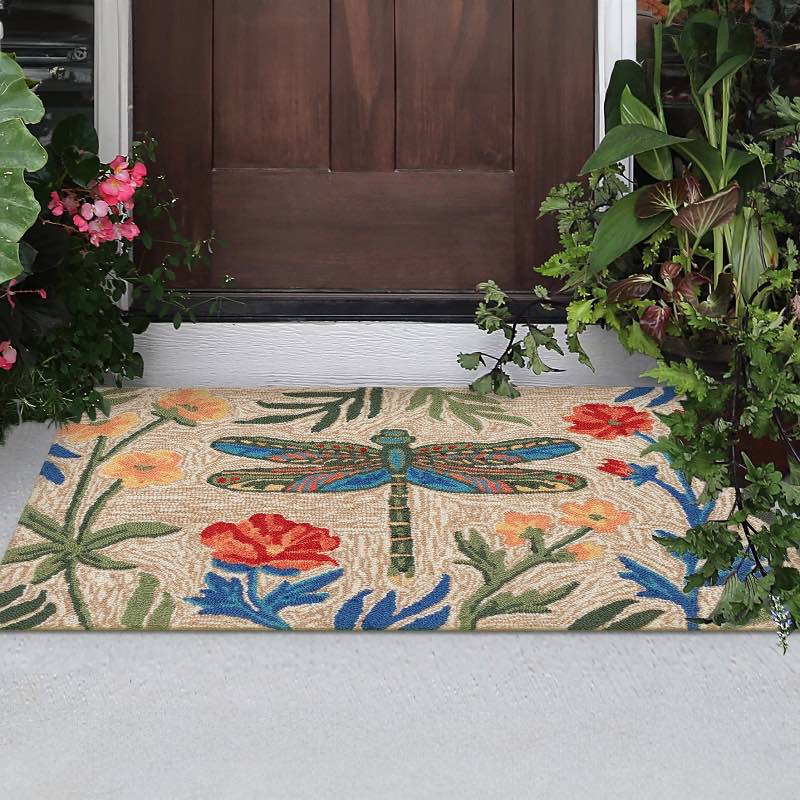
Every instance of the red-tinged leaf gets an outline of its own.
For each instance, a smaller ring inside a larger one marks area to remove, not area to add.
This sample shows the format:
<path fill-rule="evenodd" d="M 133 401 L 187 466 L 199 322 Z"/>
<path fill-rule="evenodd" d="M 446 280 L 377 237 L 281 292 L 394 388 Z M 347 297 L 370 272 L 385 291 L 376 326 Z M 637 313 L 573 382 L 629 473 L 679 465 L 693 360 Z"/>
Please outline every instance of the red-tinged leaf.
<path fill-rule="evenodd" d="M 710 278 L 698 273 L 691 273 L 681 277 L 673 283 L 672 291 L 664 293 L 664 299 L 668 301 L 687 302 L 695 306 L 698 302 L 700 288 L 704 285 L 711 284 Z"/>
<path fill-rule="evenodd" d="M 672 221 L 673 225 L 688 231 L 699 239 L 712 229 L 729 222 L 735 215 L 740 196 L 740 191 L 738 183 L 733 183 L 724 190 L 696 203 L 688 205 L 682 208 Z"/>
<path fill-rule="evenodd" d="M 686 202 L 690 204 L 696 203 L 702 200 L 703 198 L 700 181 L 694 176 L 688 173 L 683 178 L 687 194 L 686 198 Z"/>
<path fill-rule="evenodd" d="M 616 303 L 634 299 L 641 299 L 648 293 L 652 285 L 652 276 L 643 274 L 631 276 L 613 284 L 609 287 L 607 298 L 609 302 Z"/>
<path fill-rule="evenodd" d="M 660 272 L 660 276 L 662 280 L 673 280 L 679 276 L 683 271 L 683 266 L 677 262 L 671 261 L 666 261 L 661 265 Z"/>
<path fill-rule="evenodd" d="M 671 315 L 669 308 L 654 304 L 647 308 L 640 319 L 640 325 L 643 331 L 658 342 L 659 344 L 663 343 L 666 333 L 666 328 Z"/>
<path fill-rule="evenodd" d="M 654 184 L 641 194 L 636 203 L 635 212 L 640 219 L 654 217 L 666 211 L 675 214 L 687 202 L 688 192 L 687 182 L 685 178 L 674 179 L 676 180 L 664 181 Z"/>

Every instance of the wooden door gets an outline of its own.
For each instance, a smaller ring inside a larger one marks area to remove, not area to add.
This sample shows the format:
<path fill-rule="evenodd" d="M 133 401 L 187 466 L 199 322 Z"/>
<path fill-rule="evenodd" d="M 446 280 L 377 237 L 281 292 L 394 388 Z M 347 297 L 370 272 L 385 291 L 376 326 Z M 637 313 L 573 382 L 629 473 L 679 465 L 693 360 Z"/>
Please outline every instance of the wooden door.
<path fill-rule="evenodd" d="M 572 178 L 593 147 L 595 35 L 595 0 L 168 0 L 134 0 L 135 129 L 150 131 L 160 142 L 161 163 L 182 202 L 182 222 L 198 237 L 213 229 L 228 245 L 217 249 L 210 269 L 186 282 L 198 288 L 214 287 L 225 272 L 235 276 L 237 290 L 276 290 L 374 292 L 463 292 L 490 276 L 509 288 L 529 288 L 532 268 L 553 250 L 552 221 L 536 222 L 538 206 L 551 184 Z"/>

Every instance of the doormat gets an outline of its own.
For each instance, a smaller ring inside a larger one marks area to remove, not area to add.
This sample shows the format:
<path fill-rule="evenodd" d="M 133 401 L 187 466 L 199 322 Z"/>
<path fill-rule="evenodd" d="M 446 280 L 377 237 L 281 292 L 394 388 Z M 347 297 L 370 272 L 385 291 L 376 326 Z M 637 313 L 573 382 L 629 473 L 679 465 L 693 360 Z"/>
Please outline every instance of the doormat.
<path fill-rule="evenodd" d="M 518 399 L 479 397 L 457 389 L 140 389 L 107 391 L 111 415 L 61 427 L 0 567 L 0 628 L 51 630 L 688 630 L 719 600 L 719 587 L 683 592 L 684 581 L 699 568 L 692 556 L 674 556 L 653 537 L 674 537 L 709 518 L 726 516 L 731 503 L 701 503 L 699 486 L 693 486 L 660 455 L 641 453 L 664 430 L 655 413 L 674 409 L 675 399 L 670 389 L 585 387 L 524 390 Z"/>

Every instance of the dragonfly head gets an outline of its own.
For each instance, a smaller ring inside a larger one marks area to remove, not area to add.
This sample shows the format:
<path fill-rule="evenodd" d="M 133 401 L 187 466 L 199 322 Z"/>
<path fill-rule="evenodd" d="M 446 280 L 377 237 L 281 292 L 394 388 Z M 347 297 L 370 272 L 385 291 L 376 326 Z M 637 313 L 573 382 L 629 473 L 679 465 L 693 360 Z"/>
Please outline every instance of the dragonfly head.
<path fill-rule="evenodd" d="M 411 436 L 409 432 L 403 429 L 384 429 L 378 435 L 371 437 L 371 441 L 382 446 L 406 446 L 415 441 L 415 437 Z"/>

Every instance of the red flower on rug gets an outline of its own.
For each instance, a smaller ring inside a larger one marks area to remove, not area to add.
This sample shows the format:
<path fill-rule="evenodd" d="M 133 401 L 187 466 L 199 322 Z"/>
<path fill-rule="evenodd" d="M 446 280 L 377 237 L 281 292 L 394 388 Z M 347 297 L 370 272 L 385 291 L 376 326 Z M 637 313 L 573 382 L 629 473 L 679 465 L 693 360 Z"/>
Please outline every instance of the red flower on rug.
<path fill-rule="evenodd" d="M 255 514 L 236 523 L 218 522 L 205 528 L 201 534 L 201 541 L 213 550 L 214 558 L 228 563 L 245 565 L 254 567 L 269 566 L 279 569 L 309 570 L 325 563 L 338 564 L 335 560 L 324 552 L 336 549 L 340 543 L 339 537 L 330 534 L 329 530 L 315 527 L 308 523 L 294 522 L 278 514 Z"/>
<path fill-rule="evenodd" d="M 628 478 L 634 474 L 634 470 L 626 463 L 617 459 L 606 459 L 601 466 L 597 467 L 600 471 L 623 478 Z"/>
<path fill-rule="evenodd" d="M 572 415 L 564 418 L 567 422 L 573 423 L 569 431 L 588 435 L 601 440 L 611 440 L 621 436 L 629 436 L 637 432 L 650 432 L 653 427 L 653 419 L 649 413 L 638 411 L 633 406 L 615 406 L 599 403 L 589 403 L 574 407 Z"/>

